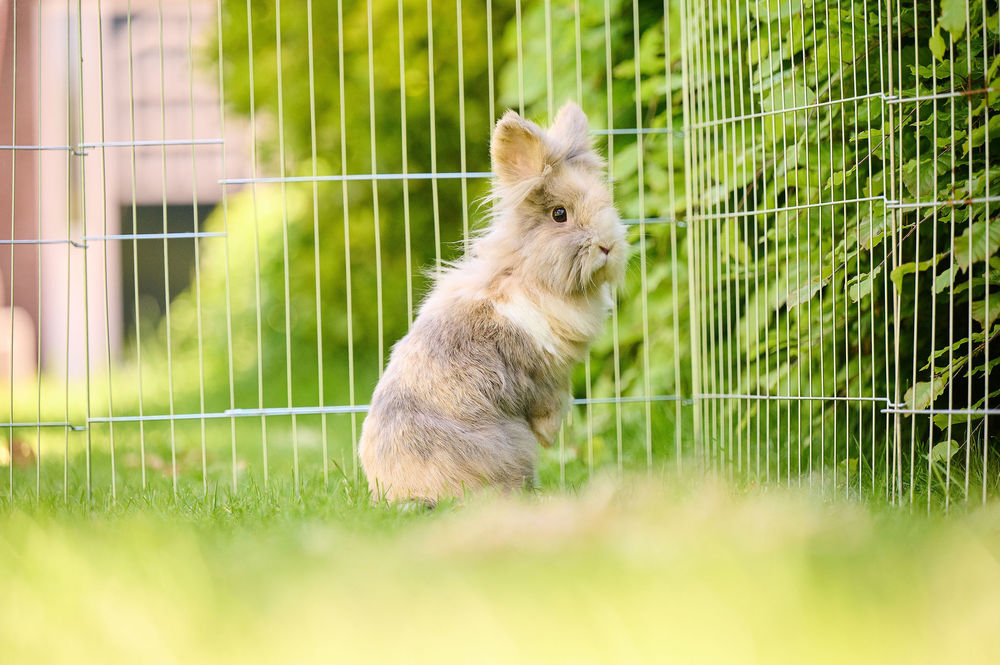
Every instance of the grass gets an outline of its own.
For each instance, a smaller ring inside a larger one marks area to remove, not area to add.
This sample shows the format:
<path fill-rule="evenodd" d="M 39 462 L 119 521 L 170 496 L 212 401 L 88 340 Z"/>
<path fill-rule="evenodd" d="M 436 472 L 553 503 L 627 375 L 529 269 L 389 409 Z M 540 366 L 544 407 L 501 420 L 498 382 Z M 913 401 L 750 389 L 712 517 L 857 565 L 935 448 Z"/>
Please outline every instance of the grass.
<path fill-rule="evenodd" d="M 95 508 L 75 499 L 4 510 L 0 520 L 0 639 L 6 663 L 498 662 L 871 663 L 993 663 L 1000 646 L 1000 507 L 995 502 L 945 517 L 851 503 L 830 504 L 809 493 L 787 490 L 739 490 L 709 481 L 682 482 L 668 476 L 649 479 L 600 479 L 575 494 L 475 498 L 428 513 L 368 505 L 353 485 L 335 482 L 329 491 L 310 477 L 298 501 L 285 483 L 228 494 L 135 497 Z"/>

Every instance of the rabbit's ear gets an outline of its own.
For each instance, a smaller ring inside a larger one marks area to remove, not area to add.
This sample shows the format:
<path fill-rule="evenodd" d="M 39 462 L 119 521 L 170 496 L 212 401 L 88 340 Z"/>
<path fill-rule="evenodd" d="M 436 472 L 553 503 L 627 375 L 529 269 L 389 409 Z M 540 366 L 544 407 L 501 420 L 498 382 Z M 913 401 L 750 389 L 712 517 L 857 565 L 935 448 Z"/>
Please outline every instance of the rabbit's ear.
<path fill-rule="evenodd" d="M 494 171 L 503 183 L 514 183 L 542 175 L 545 165 L 546 148 L 543 130 L 534 123 L 523 118 L 513 111 L 507 111 L 496 125 L 491 142 L 491 157 Z"/>
<path fill-rule="evenodd" d="M 579 106 L 572 101 L 568 101 L 559 110 L 549 132 L 551 139 L 565 151 L 565 158 L 571 160 L 591 151 L 591 145 L 587 117 Z"/>

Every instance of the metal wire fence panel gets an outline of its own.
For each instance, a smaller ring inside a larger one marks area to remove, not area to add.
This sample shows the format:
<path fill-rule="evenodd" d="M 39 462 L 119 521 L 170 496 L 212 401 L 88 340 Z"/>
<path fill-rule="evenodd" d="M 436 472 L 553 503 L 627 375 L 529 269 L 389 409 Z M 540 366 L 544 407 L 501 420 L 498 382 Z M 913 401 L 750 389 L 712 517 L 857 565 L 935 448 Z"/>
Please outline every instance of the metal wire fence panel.
<path fill-rule="evenodd" d="M 997 108 L 995 7 L 986 2 L 872 3 L 838 2 L 690 3 L 684 8 L 691 75 L 685 77 L 690 158 L 686 166 L 691 247 L 698 259 L 693 278 L 701 325 L 694 370 L 701 377 L 695 407 L 701 426 L 696 434 L 706 465 L 758 481 L 818 485 L 841 497 L 877 496 L 903 502 L 984 499 L 997 484 L 997 466 L 991 455 L 994 387 L 989 383 L 990 341 L 997 331 L 990 301 L 996 270 L 991 224 L 990 130 Z"/>
<path fill-rule="evenodd" d="M 835 0 L 805 2 L 578 0 L 503 3 L 424 0 L 313 1 L 21 2 L 5 5 L 3 86 L 12 92 L 0 118 L 0 214 L 11 218 L 3 239 L 3 437 L 6 501 L 80 497 L 113 503 L 125 494 L 206 496 L 276 483 L 358 486 L 357 441 L 367 402 L 394 342 L 405 333 L 436 270 L 461 255 L 485 215 L 490 127 L 507 107 L 545 123 L 566 99 L 576 100 L 588 115 L 636 255 L 605 334 L 573 377 L 573 406 L 554 447 L 540 452 L 544 487 L 578 486 L 600 470 L 712 469 L 739 481 L 810 484 L 839 497 L 885 497 L 906 503 L 985 499 L 997 484 L 995 387 L 988 381 L 997 326 L 997 185 L 989 160 L 998 98 L 997 8 L 990 2 L 917 4 Z"/>

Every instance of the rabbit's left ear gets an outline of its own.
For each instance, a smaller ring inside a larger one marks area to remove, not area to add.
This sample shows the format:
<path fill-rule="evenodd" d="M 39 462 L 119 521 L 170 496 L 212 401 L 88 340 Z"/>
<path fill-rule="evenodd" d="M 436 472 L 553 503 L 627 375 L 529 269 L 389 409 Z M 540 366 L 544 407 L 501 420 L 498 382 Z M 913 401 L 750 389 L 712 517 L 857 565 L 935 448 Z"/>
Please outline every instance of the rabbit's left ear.
<path fill-rule="evenodd" d="M 579 106 L 572 101 L 568 101 L 560 108 L 548 133 L 553 142 L 559 145 L 565 152 L 565 158 L 571 160 L 591 151 L 591 145 L 587 117 Z"/>

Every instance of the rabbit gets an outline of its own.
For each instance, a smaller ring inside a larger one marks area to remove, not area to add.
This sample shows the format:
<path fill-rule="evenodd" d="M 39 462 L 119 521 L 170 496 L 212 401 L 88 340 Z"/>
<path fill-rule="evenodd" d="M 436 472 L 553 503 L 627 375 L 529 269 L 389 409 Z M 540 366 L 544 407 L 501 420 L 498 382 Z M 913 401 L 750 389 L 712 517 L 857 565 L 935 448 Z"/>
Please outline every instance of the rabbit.
<path fill-rule="evenodd" d="M 512 490 L 534 486 L 537 445 L 551 446 L 569 405 L 570 372 L 603 328 L 615 290 L 622 285 L 631 249 L 603 172 L 604 162 L 591 147 L 587 119 L 580 107 L 570 101 L 561 108 L 548 131 L 508 110 L 496 124 L 489 147 L 495 179 L 487 201 L 491 206 L 488 225 L 473 238 L 465 256 L 439 272 L 408 334 L 395 345 L 384 373 L 375 389 L 359 442 L 359 455 L 373 498 L 382 501 L 417 502 L 432 506 L 440 499 L 484 487 Z"/>

